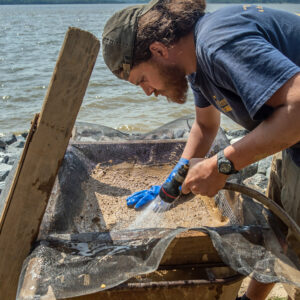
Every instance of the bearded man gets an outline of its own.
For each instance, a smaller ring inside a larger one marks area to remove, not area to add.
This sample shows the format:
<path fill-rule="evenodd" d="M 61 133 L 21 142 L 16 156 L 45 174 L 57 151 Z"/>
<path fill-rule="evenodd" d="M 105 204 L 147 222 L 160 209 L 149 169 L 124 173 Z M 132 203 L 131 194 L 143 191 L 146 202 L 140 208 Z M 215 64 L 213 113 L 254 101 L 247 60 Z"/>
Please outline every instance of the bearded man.
<path fill-rule="evenodd" d="M 213 196 L 223 187 L 228 176 L 263 158 L 282 151 L 282 160 L 276 155 L 276 165 L 282 167 L 272 172 L 273 183 L 268 186 L 282 190 L 280 195 L 270 191 L 269 195 L 278 195 L 276 199 L 300 226 L 300 55 L 300 18 L 295 14 L 271 9 L 256 5 L 238 5 L 226 7 L 211 13 L 205 13 L 205 0 L 154 0 L 147 4 L 130 7 L 118 12 L 110 18 L 105 27 L 103 35 L 103 56 L 106 64 L 113 73 L 120 78 L 141 87 L 147 95 L 164 95 L 168 100 L 180 103 L 185 103 L 189 83 L 194 93 L 196 117 L 181 158 L 166 181 L 170 180 L 178 168 L 193 158 L 204 158 L 208 151 L 217 133 L 220 123 L 220 111 L 251 132 L 239 141 L 227 147 L 215 156 L 201 160 L 190 169 L 182 187 L 182 192 Z M 128 197 L 127 204 L 138 208 L 155 198 L 160 188 L 152 187 L 148 190 L 138 192 Z M 274 284 L 261 284 L 253 279 L 243 299 L 264 299 Z M 289 245 L 300 255 L 299 241 L 289 232 L 287 238 Z"/>

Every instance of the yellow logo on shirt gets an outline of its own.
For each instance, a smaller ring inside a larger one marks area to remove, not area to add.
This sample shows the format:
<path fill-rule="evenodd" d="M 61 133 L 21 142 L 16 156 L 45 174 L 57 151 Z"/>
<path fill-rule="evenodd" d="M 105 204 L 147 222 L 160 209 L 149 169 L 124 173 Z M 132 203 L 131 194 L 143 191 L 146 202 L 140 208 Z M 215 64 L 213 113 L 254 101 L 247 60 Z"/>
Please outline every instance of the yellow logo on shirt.
<path fill-rule="evenodd" d="M 264 12 L 264 10 L 262 6 L 260 5 L 256 5 L 256 7 L 259 13 L 260 12 Z M 252 6 L 253 5 L 248 4 L 244 4 L 243 6 L 243 10 L 246 10 Z"/>
<path fill-rule="evenodd" d="M 246 10 L 250 7 L 252 6 L 250 4 L 246 4 L 244 5 L 243 6 L 243 10 Z"/>
<path fill-rule="evenodd" d="M 213 96 L 213 98 L 219 108 L 225 113 L 232 111 L 232 110 L 231 106 L 230 106 L 225 98 L 221 99 L 222 100 L 217 100 L 217 97 L 215 96 Z"/>
<path fill-rule="evenodd" d="M 264 12 L 264 10 L 262 6 L 261 5 L 257 5 L 256 7 L 259 12 Z"/>

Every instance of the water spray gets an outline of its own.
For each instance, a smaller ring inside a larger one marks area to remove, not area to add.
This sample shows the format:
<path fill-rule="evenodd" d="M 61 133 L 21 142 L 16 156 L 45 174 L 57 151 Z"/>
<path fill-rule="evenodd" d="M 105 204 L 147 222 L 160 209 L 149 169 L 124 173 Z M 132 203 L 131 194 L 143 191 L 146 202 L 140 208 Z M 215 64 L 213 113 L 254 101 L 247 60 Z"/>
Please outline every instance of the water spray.
<path fill-rule="evenodd" d="M 178 199 L 181 193 L 181 189 L 180 188 L 183 183 L 188 172 L 189 167 L 188 163 L 180 167 L 173 177 L 170 182 L 165 182 L 161 187 L 158 196 L 148 206 L 144 208 L 142 212 L 136 219 L 129 227 L 129 229 L 134 228 L 139 228 L 145 224 L 145 222 L 149 224 L 154 228 L 162 224 L 162 217 L 160 213 L 164 213 L 164 212 L 169 210 L 173 202 Z"/>

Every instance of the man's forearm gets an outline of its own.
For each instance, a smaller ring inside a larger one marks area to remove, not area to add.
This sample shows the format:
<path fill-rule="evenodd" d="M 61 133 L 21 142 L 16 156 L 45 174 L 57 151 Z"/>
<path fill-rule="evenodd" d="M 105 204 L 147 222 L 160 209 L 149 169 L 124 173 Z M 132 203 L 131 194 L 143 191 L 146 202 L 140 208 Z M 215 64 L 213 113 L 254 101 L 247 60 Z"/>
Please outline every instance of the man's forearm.
<path fill-rule="evenodd" d="M 182 157 L 187 159 L 196 158 L 201 158 L 205 156 L 209 150 L 214 140 L 218 130 L 218 125 L 214 128 L 203 128 L 198 125 L 196 121 L 195 121 L 193 125 L 187 141 L 187 143 L 183 152 Z"/>
<path fill-rule="evenodd" d="M 300 141 L 300 100 L 299 102 L 295 102 L 291 105 L 287 105 L 277 108 L 273 114 L 269 118 L 264 121 L 254 130 L 238 142 L 228 147 L 224 150 L 225 156 L 231 161 L 232 161 L 236 169 L 239 170 L 263 158 L 287 148 Z"/>

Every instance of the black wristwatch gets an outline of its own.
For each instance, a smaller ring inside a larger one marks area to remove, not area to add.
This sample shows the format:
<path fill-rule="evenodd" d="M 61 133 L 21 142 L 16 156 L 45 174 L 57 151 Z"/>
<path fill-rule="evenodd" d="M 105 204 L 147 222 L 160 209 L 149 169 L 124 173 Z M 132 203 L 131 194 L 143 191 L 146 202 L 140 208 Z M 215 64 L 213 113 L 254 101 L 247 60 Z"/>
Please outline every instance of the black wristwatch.
<path fill-rule="evenodd" d="M 228 175 L 235 174 L 238 172 L 234 167 L 233 163 L 225 157 L 224 152 L 224 150 L 222 150 L 218 152 L 217 156 L 218 172 L 224 174 Z"/>

